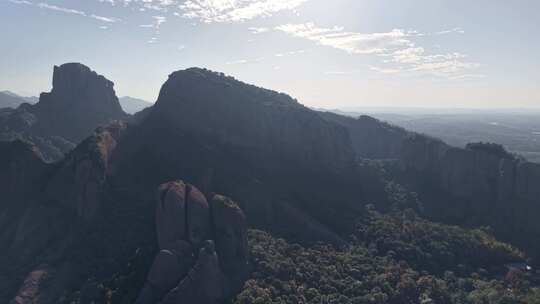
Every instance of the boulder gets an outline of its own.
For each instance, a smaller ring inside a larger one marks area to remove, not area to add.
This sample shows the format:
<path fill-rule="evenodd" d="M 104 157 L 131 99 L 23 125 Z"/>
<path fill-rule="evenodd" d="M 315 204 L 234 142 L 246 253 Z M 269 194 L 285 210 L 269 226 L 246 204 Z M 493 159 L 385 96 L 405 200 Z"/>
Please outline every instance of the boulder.
<path fill-rule="evenodd" d="M 231 199 L 215 194 L 209 204 L 205 196 L 195 187 L 179 180 L 159 185 L 156 212 L 156 228 L 160 250 L 149 271 L 146 284 L 139 294 L 136 304 L 171 303 L 191 303 L 210 304 L 219 303 L 233 295 L 243 284 L 248 272 L 247 228 L 244 213 Z"/>
<path fill-rule="evenodd" d="M 211 201 L 212 218 L 214 226 L 216 251 L 220 253 L 220 264 L 225 273 L 229 275 L 233 275 L 240 269 L 245 269 L 245 265 L 247 264 L 248 252 L 246 219 L 244 214 L 237 204 L 227 197 L 219 195 L 214 195 Z"/>
<path fill-rule="evenodd" d="M 210 237 L 210 212 L 208 203 L 204 195 L 196 188 L 188 184 L 187 201 L 187 215 L 188 241 L 197 246 L 203 241 Z"/>
<path fill-rule="evenodd" d="M 180 181 L 176 181 L 161 185 L 158 190 L 158 202 L 156 208 L 156 227 L 158 243 L 160 249 L 165 249 L 170 244 L 178 240 L 184 239 L 187 233 L 186 212 L 186 204 L 185 200 L 186 192 L 186 185 Z"/>

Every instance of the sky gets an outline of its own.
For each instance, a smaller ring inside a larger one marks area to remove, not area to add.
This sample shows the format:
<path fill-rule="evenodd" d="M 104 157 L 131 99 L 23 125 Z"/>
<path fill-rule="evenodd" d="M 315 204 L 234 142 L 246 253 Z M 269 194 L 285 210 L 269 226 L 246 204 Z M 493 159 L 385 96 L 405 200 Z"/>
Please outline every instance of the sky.
<path fill-rule="evenodd" d="M 462 108 L 540 108 L 540 1 L 534 0 L 212 0 L 0 0 L 0 90 L 9 90 L 25 96 L 36 95 L 51 89 L 53 66 L 68 62 L 81 62 L 114 82 L 117 96 L 130 96 L 154 102 L 167 76 L 174 71 L 196 66 L 226 73 L 242 81 L 289 94 L 307 106 L 322 108 L 389 107 Z"/>

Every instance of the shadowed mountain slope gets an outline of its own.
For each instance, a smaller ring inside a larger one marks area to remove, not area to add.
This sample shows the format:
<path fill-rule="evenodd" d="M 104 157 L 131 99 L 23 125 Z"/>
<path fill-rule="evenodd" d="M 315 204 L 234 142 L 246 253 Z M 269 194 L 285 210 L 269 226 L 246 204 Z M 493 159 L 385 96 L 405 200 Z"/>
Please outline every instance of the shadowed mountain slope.
<path fill-rule="evenodd" d="M 204 304 L 261 302 L 286 298 L 292 303 L 338 297 L 339 303 L 370 302 L 373 293 L 384 303 L 414 303 L 431 296 L 441 303 L 462 303 L 448 296 L 439 296 L 438 287 L 458 280 L 442 272 L 450 269 L 460 276 L 470 278 L 477 270 L 483 275 L 457 289 L 471 291 L 491 280 L 499 284 L 505 263 L 524 262 L 525 255 L 507 244 L 500 243 L 486 232 L 436 224 L 420 218 L 422 203 L 436 209 L 433 201 L 423 201 L 396 181 L 403 180 L 429 199 L 428 191 L 407 179 L 417 167 L 429 174 L 444 173 L 423 159 L 439 161 L 441 155 L 438 140 L 419 156 L 419 160 L 409 158 L 409 150 L 423 151 L 421 142 L 412 146 L 416 137 L 367 117 L 359 121 L 346 121 L 308 109 L 287 95 L 249 85 L 222 74 L 202 69 L 194 68 L 172 73 L 162 88 L 155 105 L 139 113 L 129 122 L 115 122 L 96 129 L 58 162 L 46 163 L 35 146 L 25 141 L 0 142 L 0 193 L 4 199 L 0 204 L 0 248 L 6 248 L 0 258 L 0 302 L 77 303 L 199 303 Z M 41 105 L 27 111 L 39 118 L 53 109 L 73 114 L 82 110 L 96 114 L 92 123 L 113 118 L 95 113 L 112 113 L 114 117 L 123 116 L 109 81 L 79 65 L 66 65 L 68 73 L 57 67 L 53 91 L 42 95 Z M 43 118 L 42 126 L 72 139 L 77 139 L 78 132 L 61 130 L 62 123 Z M 361 158 L 363 152 L 376 157 L 380 152 L 393 161 L 371 161 Z M 267 232 L 247 232 L 249 228 L 263 229 Z M 70 122 L 70 117 L 59 114 L 59 118 Z M 64 105 L 72 103 L 74 107 L 67 111 Z M 85 101 L 102 105 L 78 104 Z"/>
<path fill-rule="evenodd" d="M 39 100 L 35 105 L 23 104 L 15 109 L 5 109 L 0 112 L 0 140 L 7 141 L 19 138 L 33 142 L 41 151 L 46 160 L 51 161 L 59 159 L 75 145 L 91 134 L 97 126 L 107 124 L 114 120 L 124 119 L 128 116 L 123 112 L 114 91 L 112 82 L 81 64 L 77 63 L 69 63 L 54 68 L 53 79 L 53 87 L 50 93 L 42 93 Z"/>

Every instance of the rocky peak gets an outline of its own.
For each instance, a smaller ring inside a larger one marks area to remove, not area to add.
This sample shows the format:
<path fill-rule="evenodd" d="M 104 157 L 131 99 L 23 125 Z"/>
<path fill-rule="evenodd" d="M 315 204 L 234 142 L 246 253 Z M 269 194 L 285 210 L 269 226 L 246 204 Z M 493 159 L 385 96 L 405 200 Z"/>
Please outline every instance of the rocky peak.
<path fill-rule="evenodd" d="M 69 63 L 59 66 L 55 66 L 53 76 L 53 87 L 50 93 L 41 93 L 39 102 L 31 109 L 37 117 L 38 122 L 33 127 L 33 131 L 40 135 L 54 135 L 61 136 L 73 142 L 77 142 L 90 135 L 97 126 L 105 125 L 115 120 L 123 119 L 127 116 L 123 111 L 114 90 L 114 83 L 82 64 L 78 63 Z"/>
<path fill-rule="evenodd" d="M 250 151 L 262 158 L 270 157 L 310 164 L 316 163 L 325 167 L 346 167 L 354 158 L 348 135 L 345 129 L 320 117 L 317 113 L 301 105 L 288 95 L 246 84 L 224 74 L 196 68 L 189 69 L 172 73 L 162 88 L 154 109 L 148 118 L 148 123 L 174 129 L 201 138 L 211 138 L 224 145 L 237 147 L 246 151 Z"/>
<path fill-rule="evenodd" d="M 120 116 L 124 114 L 114 90 L 114 83 L 103 76 L 98 74 L 85 65 L 78 63 L 67 63 L 60 66 L 54 66 L 53 79 L 53 87 L 51 93 L 42 93 L 38 107 L 43 108 L 61 106 L 68 108 L 71 106 L 78 105 L 82 108 L 93 109 L 99 112 L 103 112 L 108 113 L 112 116 Z"/>
<path fill-rule="evenodd" d="M 82 92 L 98 89 L 101 90 L 109 90 L 114 96 L 114 91 L 113 89 L 114 83 L 103 76 L 98 74 L 85 65 L 78 63 L 67 63 L 60 66 L 54 66 L 53 79 L 53 93 L 55 94 L 69 96 L 76 96 Z"/>

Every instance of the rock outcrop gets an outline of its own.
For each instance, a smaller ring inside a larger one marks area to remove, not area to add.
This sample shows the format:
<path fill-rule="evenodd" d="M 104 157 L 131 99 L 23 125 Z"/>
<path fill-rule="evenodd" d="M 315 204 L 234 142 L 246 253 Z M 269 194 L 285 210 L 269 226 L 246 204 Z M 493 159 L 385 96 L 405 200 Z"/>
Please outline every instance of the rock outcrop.
<path fill-rule="evenodd" d="M 368 116 L 363 115 L 356 118 L 341 115 L 330 112 L 319 112 L 320 115 L 327 120 L 343 126 L 348 130 L 353 148 L 358 158 L 377 159 L 397 159 L 400 157 L 401 149 L 404 141 L 410 133 L 404 129 L 397 127 Z"/>
<path fill-rule="evenodd" d="M 310 166 L 333 168 L 343 168 L 351 165 L 354 156 L 346 130 L 338 125 L 325 120 L 287 95 L 249 85 L 222 74 L 195 68 L 172 73 L 162 87 L 157 102 L 148 120 L 161 121 L 161 125 L 168 122 L 171 127 L 196 136 L 210 137 L 228 146 L 233 146 L 237 149 L 247 150 L 262 163 L 267 156 L 292 161 Z"/>
<path fill-rule="evenodd" d="M 106 127 L 98 128 L 94 134 L 82 142 L 76 149 L 69 153 L 63 161 L 55 169 L 46 186 L 45 191 L 47 198 L 56 202 L 76 212 L 79 217 L 84 219 L 89 220 L 95 215 L 101 203 L 104 190 L 105 182 L 111 166 L 110 162 L 111 158 L 121 134 L 126 127 L 124 123 L 115 123 Z"/>
<path fill-rule="evenodd" d="M 540 181 L 540 165 L 524 161 L 519 158 L 504 157 L 481 150 L 456 148 L 447 145 L 441 141 L 423 136 L 418 135 L 409 137 L 403 142 L 401 160 L 404 170 L 422 173 L 425 179 L 429 179 L 431 183 L 439 185 L 442 189 L 457 197 L 489 201 L 494 204 L 498 202 L 502 205 L 512 199 L 534 202 L 540 200 L 540 193 L 534 185 Z"/>
<path fill-rule="evenodd" d="M 78 63 L 69 63 L 59 66 L 55 66 L 53 76 L 53 87 L 50 93 L 42 93 L 38 103 L 33 105 L 25 103 L 13 110 L 3 110 L 0 114 L 0 140 L 8 141 L 20 138 L 31 141 L 40 149 L 46 160 L 51 161 L 59 160 L 78 143 L 91 134 L 96 127 L 108 124 L 113 121 L 127 118 L 127 114 L 123 112 L 117 97 L 113 88 L 114 84 L 103 76 Z"/>
<path fill-rule="evenodd" d="M 0 142 L 0 186 L 0 196 L 2 199 L 2 204 L 9 204 L 9 202 L 15 200 L 20 203 L 25 201 L 35 193 L 41 183 L 41 178 L 46 168 L 46 166 L 42 159 L 41 155 L 35 146 L 30 143 L 17 140 L 12 142 Z"/>
<path fill-rule="evenodd" d="M 458 224 L 491 226 L 501 238 L 512 236 L 512 241 L 521 246 L 531 249 L 540 256 L 540 246 L 535 245 L 540 238 L 540 227 L 536 215 L 540 210 L 540 188 L 536 186 L 540 181 L 540 165 L 527 162 L 520 157 L 511 155 L 498 145 L 481 143 L 471 144 L 466 148 L 453 147 L 436 138 L 403 130 L 372 118 L 363 116 L 356 119 L 331 113 L 321 113 L 322 117 L 344 126 L 349 132 L 357 157 L 384 161 L 389 176 L 409 189 L 418 193 L 425 209 L 426 214 L 437 220 Z M 522 235 L 522 239 L 515 235 Z"/>
<path fill-rule="evenodd" d="M 161 303 L 165 304 L 188 303 L 198 303 L 205 304 L 220 303 L 238 291 L 246 278 L 248 268 L 247 228 L 244 214 L 234 202 L 225 197 L 216 195 L 208 202 L 203 194 L 194 186 L 178 181 L 163 184 L 159 187 L 156 209 L 156 228 L 158 239 L 159 252 L 156 256 L 147 277 L 147 282 L 140 294 L 136 303 L 140 304 Z"/>
<path fill-rule="evenodd" d="M 38 119 L 33 131 L 41 135 L 55 135 L 63 137 L 72 142 L 78 142 L 90 135 L 96 127 L 107 124 L 114 120 L 126 118 L 113 88 L 114 84 L 103 76 L 78 63 L 69 63 L 54 67 L 53 82 L 53 87 L 50 93 L 42 93 L 39 101 L 32 109 Z"/>

